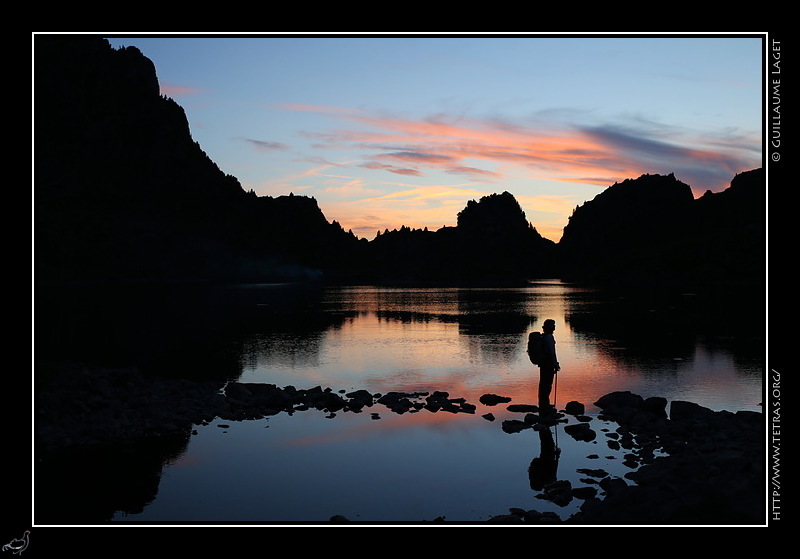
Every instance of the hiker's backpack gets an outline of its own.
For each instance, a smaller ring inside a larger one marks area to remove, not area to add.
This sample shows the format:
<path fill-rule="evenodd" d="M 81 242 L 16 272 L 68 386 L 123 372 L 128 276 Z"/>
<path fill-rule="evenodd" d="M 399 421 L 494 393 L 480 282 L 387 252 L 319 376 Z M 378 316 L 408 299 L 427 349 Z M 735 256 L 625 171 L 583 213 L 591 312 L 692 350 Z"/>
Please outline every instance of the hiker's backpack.
<path fill-rule="evenodd" d="M 534 331 L 529 334 L 527 349 L 529 357 L 532 363 L 538 365 L 542 362 L 544 353 L 543 348 L 543 343 L 542 332 Z"/>

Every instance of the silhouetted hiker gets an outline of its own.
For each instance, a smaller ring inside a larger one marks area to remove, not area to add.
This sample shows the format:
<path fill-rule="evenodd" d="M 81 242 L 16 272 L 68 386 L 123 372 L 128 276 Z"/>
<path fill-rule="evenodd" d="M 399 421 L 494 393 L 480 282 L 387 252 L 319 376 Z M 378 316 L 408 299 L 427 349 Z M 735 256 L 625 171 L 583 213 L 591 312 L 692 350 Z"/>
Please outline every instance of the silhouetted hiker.
<path fill-rule="evenodd" d="M 554 378 L 560 367 L 557 358 L 553 333 L 555 329 L 555 321 L 552 319 L 546 319 L 542 326 L 541 345 L 541 353 L 538 359 L 538 364 L 540 372 L 539 387 L 538 393 L 539 401 L 540 414 L 545 415 L 555 413 L 555 406 L 550 404 L 550 395 L 552 390 Z"/>
<path fill-rule="evenodd" d="M 541 491 L 545 485 L 555 482 L 557 478 L 557 472 L 558 460 L 560 452 L 555 445 L 553 437 L 549 427 L 539 429 L 540 443 L 540 455 L 532 460 L 529 466 L 528 471 L 530 485 L 533 490 Z"/>

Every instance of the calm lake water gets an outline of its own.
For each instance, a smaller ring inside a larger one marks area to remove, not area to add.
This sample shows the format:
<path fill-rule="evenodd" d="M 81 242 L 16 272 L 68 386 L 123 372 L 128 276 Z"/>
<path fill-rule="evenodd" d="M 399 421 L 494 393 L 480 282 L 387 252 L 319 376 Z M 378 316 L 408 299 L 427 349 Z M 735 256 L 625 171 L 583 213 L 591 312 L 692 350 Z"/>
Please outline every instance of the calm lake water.
<path fill-rule="evenodd" d="M 561 366 L 555 396 L 559 408 L 571 400 L 583 403 L 598 437 L 592 442 L 575 441 L 559 425 L 551 431 L 560 454 L 556 476 L 581 487 L 591 483 L 577 468 L 602 468 L 619 478 L 632 469 L 623 464 L 625 452 L 610 449 L 606 432 L 617 428 L 596 417 L 595 400 L 614 390 L 691 401 L 713 409 L 761 411 L 765 349 L 764 332 L 751 327 L 760 323 L 763 301 L 746 302 L 737 297 L 719 305 L 691 293 L 619 296 L 556 281 L 539 281 L 522 288 L 473 289 L 455 288 L 311 287 L 265 285 L 226 286 L 211 290 L 174 288 L 146 296 L 106 294 L 88 303 L 81 297 L 37 299 L 37 339 L 42 354 L 103 364 L 132 363 L 160 374 L 196 376 L 309 388 L 319 386 L 337 391 L 367 390 L 374 393 L 444 391 L 478 406 L 475 414 L 440 412 L 395 413 L 379 405 L 360 413 L 342 412 L 334 415 L 312 410 L 241 422 L 217 421 L 198 427 L 181 448 L 160 459 L 149 493 L 136 504 L 105 505 L 105 515 L 114 522 L 296 523 L 319 522 L 340 514 L 354 521 L 403 522 L 485 520 L 515 507 L 555 512 L 564 519 L 578 510 L 579 500 L 562 507 L 538 497 L 528 469 L 543 450 L 541 432 L 504 433 L 501 420 L 524 416 L 478 402 L 486 392 L 511 397 L 511 404 L 535 404 L 538 374 L 525 353 L 527 334 L 548 318 L 555 318 L 557 349 Z M 59 503 L 64 524 L 70 524 L 70 503 Z"/>

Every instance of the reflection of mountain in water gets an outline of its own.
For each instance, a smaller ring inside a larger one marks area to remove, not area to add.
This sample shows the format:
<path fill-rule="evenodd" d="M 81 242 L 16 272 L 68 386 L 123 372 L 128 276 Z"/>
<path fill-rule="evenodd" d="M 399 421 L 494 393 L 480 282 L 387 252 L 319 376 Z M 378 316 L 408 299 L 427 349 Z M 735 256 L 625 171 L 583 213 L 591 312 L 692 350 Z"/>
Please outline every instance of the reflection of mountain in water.
<path fill-rule="evenodd" d="M 526 306 L 530 294 L 524 290 L 510 289 L 506 290 L 478 289 L 460 289 L 454 292 L 451 311 L 431 309 L 417 310 L 413 302 L 403 309 L 379 309 L 376 313 L 380 318 L 409 322 L 420 321 L 424 322 L 433 321 L 458 324 L 460 333 L 467 335 L 510 334 L 522 334 L 528 330 L 535 317 L 529 316 Z"/>
<path fill-rule="evenodd" d="M 153 439 L 141 444 L 132 443 L 117 445 L 105 445 L 86 448 L 37 461 L 36 468 L 36 484 L 34 498 L 35 522 L 40 525 L 57 524 L 97 524 L 111 521 L 116 513 L 139 514 L 157 495 L 163 468 L 186 450 L 191 435 L 187 432 L 185 436 Z"/>
<path fill-rule="evenodd" d="M 316 353 L 322 333 L 346 320 L 348 313 L 326 313 L 321 310 L 319 287 L 305 285 L 259 286 L 126 285 L 122 286 L 51 286 L 38 288 L 34 315 L 36 331 L 36 359 L 38 363 L 70 361 L 105 367 L 136 367 L 144 373 L 200 379 L 236 379 L 242 373 L 243 359 L 259 350 L 259 340 L 279 332 L 290 332 L 302 337 L 306 353 Z"/>
<path fill-rule="evenodd" d="M 421 292 L 415 297 L 403 292 L 381 293 L 373 306 L 326 300 L 326 291 L 318 285 L 207 286 L 163 285 L 123 286 L 54 286 L 38 288 L 35 314 L 37 362 L 69 361 L 104 367 L 135 367 L 147 374 L 224 380 L 239 378 L 244 367 L 252 368 L 264 362 L 301 366 L 317 364 L 326 331 L 336 329 L 366 313 L 373 313 L 382 320 L 406 322 L 440 322 L 458 325 L 461 334 L 490 351 L 519 345 L 535 319 L 526 310 L 526 293 L 521 290 L 454 290 L 428 298 Z"/>
<path fill-rule="evenodd" d="M 238 318 L 237 308 L 205 290 L 184 286 L 69 286 L 53 287 L 37 287 L 34 315 L 36 334 L 36 359 L 40 364 L 56 360 L 108 367 L 136 366 L 146 373 L 187 375 L 198 378 L 236 376 L 238 366 L 235 354 L 230 351 L 230 332 Z"/>
<path fill-rule="evenodd" d="M 523 290 L 459 289 L 454 292 L 448 309 L 433 309 L 415 310 L 413 303 L 402 309 L 378 309 L 375 314 L 382 320 L 395 321 L 406 324 L 439 322 L 458 325 L 459 334 L 465 338 L 470 347 L 474 348 L 490 362 L 508 362 L 515 358 L 526 339 L 525 335 L 537 318 L 530 315 L 525 305 L 531 294 Z"/>
<path fill-rule="evenodd" d="M 459 333 L 467 338 L 469 344 L 477 348 L 486 363 L 508 363 L 515 360 L 527 340 L 526 334 L 537 318 L 529 314 L 526 304 L 528 293 L 522 290 L 464 290 L 459 293 L 458 310 Z"/>
<path fill-rule="evenodd" d="M 615 352 L 614 359 L 625 363 L 645 359 L 671 360 L 676 359 L 692 359 L 699 342 L 708 342 L 721 349 L 727 349 L 734 358 L 749 362 L 765 359 L 765 339 L 758 317 L 763 316 L 764 303 L 757 294 L 741 293 L 735 296 L 701 297 L 691 293 L 663 292 L 594 293 L 596 300 L 590 305 L 575 299 L 567 309 L 565 318 L 576 335 L 607 342 L 625 351 Z"/>

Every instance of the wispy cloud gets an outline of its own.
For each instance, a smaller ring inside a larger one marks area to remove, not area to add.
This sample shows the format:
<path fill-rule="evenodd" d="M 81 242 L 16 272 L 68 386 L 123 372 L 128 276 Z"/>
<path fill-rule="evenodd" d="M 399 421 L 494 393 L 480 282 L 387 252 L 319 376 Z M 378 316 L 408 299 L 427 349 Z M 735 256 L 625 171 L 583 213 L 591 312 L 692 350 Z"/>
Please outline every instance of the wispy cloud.
<path fill-rule="evenodd" d="M 374 161 L 369 161 L 359 165 L 363 168 L 374 170 L 383 170 L 402 175 L 422 176 L 423 174 L 418 170 L 406 167 L 399 167 L 394 165 L 382 163 Z"/>
<path fill-rule="evenodd" d="M 269 152 L 279 150 L 286 150 L 290 147 L 284 143 L 272 141 L 252 139 L 250 138 L 239 138 L 239 140 L 243 141 L 254 147 L 257 151 Z"/>
<path fill-rule="evenodd" d="M 723 131 L 721 135 L 705 134 L 689 131 L 677 131 L 668 127 L 662 127 L 660 131 L 654 131 L 651 127 L 637 128 L 615 124 L 608 124 L 600 126 L 589 126 L 581 128 L 581 132 L 598 143 L 608 147 L 614 158 L 608 161 L 609 166 L 620 165 L 640 168 L 644 172 L 674 173 L 698 191 L 725 186 L 736 173 L 758 166 L 760 162 L 761 144 L 759 139 Z"/>
<path fill-rule="evenodd" d="M 703 131 L 683 131 L 677 134 L 667 126 L 629 118 L 618 123 L 589 123 L 533 119 L 512 124 L 495 119 L 448 118 L 441 115 L 426 119 L 410 119 L 367 114 L 361 111 L 324 107 L 284 106 L 293 110 L 310 110 L 350 122 L 354 126 L 318 135 L 326 144 L 357 149 L 364 161 L 362 167 L 399 174 L 422 176 L 436 171 L 473 177 L 481 181 L 503 181 L 509 169 L 524 170 L 531 178 L 605 185 L 646 173 L 675 173 L 678 177 L 699 189 L 722 187 L 736 173 L 759 165 L 761 146 L 757 138 L 730 131 L 714 134 Z"/>

